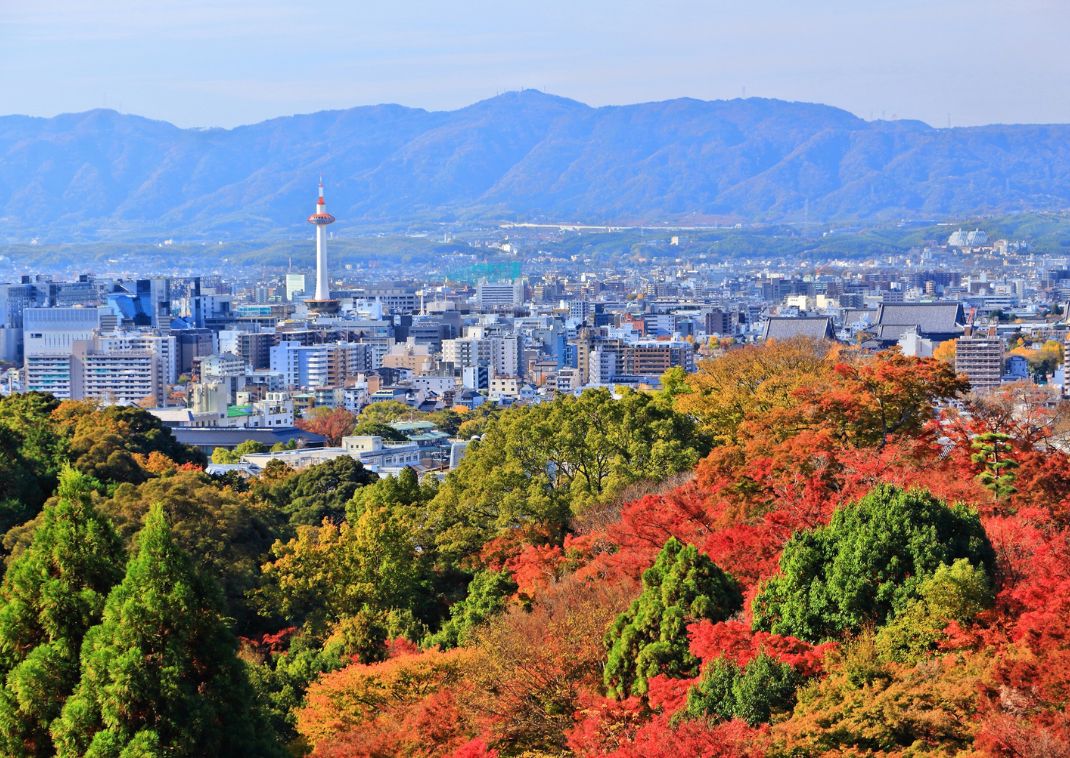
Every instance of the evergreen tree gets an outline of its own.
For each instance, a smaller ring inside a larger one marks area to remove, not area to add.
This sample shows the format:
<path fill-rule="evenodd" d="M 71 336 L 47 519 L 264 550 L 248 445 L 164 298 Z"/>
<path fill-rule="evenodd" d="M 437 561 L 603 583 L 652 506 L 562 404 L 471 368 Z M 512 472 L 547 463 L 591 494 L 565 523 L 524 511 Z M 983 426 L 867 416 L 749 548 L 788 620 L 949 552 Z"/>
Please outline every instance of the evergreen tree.
<path fill-rule="evenodd" d="M 948 506 L 926 491 L 918 489 L 906 491 L 890 485 L 879 485 L 857 502 L 836 511 L 827 527 L 795 533 L 780 556 L 780 573 L 765 583 L 753 604 L 753 627 L 814 642 L 834 638 L 844 631 L 858 631 L 868 624 L 882 625 L 918 596 L 919 586 L 941 566 L 963 557 L 990 576 L 996 562 L 993 550 L 976 513 L 962 505 Z"/>
<path fill-rule="evenodd" d="M 619 697 L 646 693 L 647 679 L 657 674 L 684 677 L 694 675 L 698 662 L 688 649 L 687 624 L 703 619 L 718 621 L 727 619 L 742 607 L 742 594 L 738 583 L 692 545 L 685 545 L 674 538 L 669 538 L 653 565 L 642 576 L 643 591 L 627 611 L 619 616 L 607 632 L 605 642 L 608 653 L 603 679 L 610 695 Z"/>
<path fill-rule="evenodd" d="M 992 491 L 997 498 L 1002 500 L 1017 492 L 1014 484 L 1016 477 L 1015 470 L 1020 465 L 1011 456 L 1013 449 L 1010 435 L 997 432 L 987 432 L 977 435 L 971 442 L 972 453 L 971 461 L 984 467 L 978 477 L 981 484 Z"/>
<path fill-rule="evenodd" d="M 504 569 L 499 572 L 483 570 L 476 573 L 468 586 L 468 594 L 464 599 L 453 604 L 450 608 L 450 618 L 445 622 L 440 630 L 428 638 L 427 645 L 440 645 L 444 650 L 468 643 L 474 631 L 481 625 L 504 610 L 511 595 L 517 591 L 517 586 L 509 571 Z"/>
<path fill-rule="evenodd" d="M 188 556 L 177 545 L 159 505 L 152 507 L 137 540 L 138 552 L 127 565 L 126 576 L 107 597 L 102 622 L 87 633 L 81 652 L 81 681 L 51 729 L 60 756 L 271 756 L 279 753 L 273 736 L 252 704 L 252 691 L 243 665 L 236 656 L 236 643 L 220 611 L 222 601 L 218 588 L 195 570 Z"/>
<path fill-rule="evenodd" d="M 802 678 L 792 666 L 780 662 L 763 652 L 743 667 L 726 658 L 719 658 L 710 664 L 697 685 L 691 687 L 688 693 L 686 712 L 692 718 L 712 717 L 716 719 L 739 718 L 753 727 L 768 721 L 774 714 L 789 712 L 795 703 L 795 692 Z"/>
<path fill-rule="evenodd" d="M 122 544 L 108 521 L 96 511 L 90 499 L 94 481 L 69 467 L 61 473 L 57 501 L 46 507 L 29 546 L 9 567 L 0 586 L 0 704 L 0 752 L 7 756 L 53 754 L 49 726 L 79 681 L 79 647 L 87 630 L 100 620 L 108 591 L 121 579 L 123 556 Z"/>

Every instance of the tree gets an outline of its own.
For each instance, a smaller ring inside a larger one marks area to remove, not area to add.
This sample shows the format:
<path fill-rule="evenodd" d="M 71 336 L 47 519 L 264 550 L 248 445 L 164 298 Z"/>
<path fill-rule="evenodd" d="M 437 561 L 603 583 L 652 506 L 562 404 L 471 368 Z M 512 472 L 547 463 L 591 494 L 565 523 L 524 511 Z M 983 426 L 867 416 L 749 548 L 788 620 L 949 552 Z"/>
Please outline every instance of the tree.
<path fill-rule="evenodd" d="M 231 450 L 221 447 L 214 447 L 211 458 L 212 462 L 216 464 L 235 464 L 240 463 L 243 456 L 249 454 L 253 454 L 266 452 L 267 448 L 264 444 L 254 440 L 245 440 L 237 445 Z"/>
<path fill-rule="evenodd" d="M 949 622 L 965 624 L 994 603 L 994 594 L 991 582 L 984 569 L 962 558 L 949 565 L 942 565 L 918 587 L 918 598 L 909 603 L 905 609 L 879 630 L 875 640 L 876 649 L 884 659 L 905 663 L 917 662 L 934 650 Z"/>
<path fill-rule="evenodd" d="M 362 436 L 377 436 L 386 442 L 404 442 L 408 441 L 408 437 L 404 434 L 388 424 L 369 422 L 359 422 L 351 429 L 350 434 Z"/>
<path fill-rule="evenodd" d="M 708 442 L 689 418 L 675 412 L 653 395 L 625 390 L 617 400 L 607 389 L 587 390 L 580 397 L 564 396 L 540 405 L 510 408 L 489 423 L 480 440 L 471 444 L 459 467 L 449 475 L 428 509 L 429 524 L 436 532 L 437 547 L 452 557 L 476 554 L 481 545 L 500 533 L 519 534 L 528 541 L 561 545 L 568 534 L 571 516 L 594 504 L 609 501 L 629 486 L 639 481 L 659 481 L 677 472 L 689 470 L 708 449 Z"/>
<path fill-rule="evenodd" d="M 472 727 L 459 718 L 449 700 L 440 698 L 458 684 L 466 668 L 472 666 L 474 656 L 472 650 L 459 649 L 444 652 L 434 651 L 403 655 L 386 661 L 369 664 L 354 664 L 324 675 L 309 687 L 307 697 L 297 713 L 297 730 L 315 749 L 314 755 L 441 755 L 433 741 L 437 740 L 457 747 L 458 730 L 462 742 L 471 738 L 465 732 Z M 429 703 L 448 707 L 449 716 L 439 729 L 432 729 L 428 719 L 409 721 L 406 717 L 410 710 Z M 337 741 L 348 743 L 348 749 L 333 753 L 327 748 Z M 412 729 L 418 724 L 424 728 L 424 732 Z M 408 722 L 409 729 L 398 728 Z"/>
<path fill-rule="evenodd" d="M 342 653 L 342 645 L 336 642 L 321 647 L 307 635 L 297 635 L 291 641 L 288 649 L 270 656 L 264 660 L 255 661 L 250 667 L 250 674 L 256 690 L 265 702 L 267 712 L 275 732 L 287 744 L 297 738 L 296 728 L 296 714 L 303 701 L 307 687 L 322 674 L 342 668 L 350 662 Z"/>
<path fill-rule="evenodd" d="M 940 343 L 934 348 L 932 358 L 953 367 L 955 363 L 957 350 L 957 340 L 950 339 Z"/>
<path fill-rule="evenodd" d="M 4 686 L 0 693 L 0 752 L 7 756 L 52 755 L 54 750 L 48 728 L 77 684 L 79 648 L 87 629 L 99 622 L 107 594 L 120 579 L 123 551 L 117 534 L 91 503 L 95 482 L 69 467 L 61 473 L 57 500 L 46 506 L 29 545 L 9 567 L 0 588 L 0 677 Z"/>
<path fill-rule="evenodd" d="M 949 507 L 924 490 L 905 490 L 880 484 L 858 502 L 836 510 L 828 526 L 796 533 L 786 544 L 780 560 L 780 572 L 762 587 L 752 606 L 754 628 L 813 641 L 828 640 L 845 631 L 857 631 L 867 624 L 883 624 L 918 595 L 919 585 L 942 565 L 963 558 L 991 573 L 995 555 L 976 513 L 960 505 Z"/>
<path fill-rule="evenodd" d="M 358 418 L 358 422 L 362 424 L 387 424 L 394 421 L 412 419 L 417 413 L 412 407 L 405 403 L 393 400 L 371 403 L 363 408 Z"/>
<path fill-rule="evenodd" d="M 294 476 L 284 480 L 265 496 L 286 515 L 292 525 L 318 525 L 325 519 L 337 522 L 344 517 L 347 505 L 360 489 L 376 482 L 379 476 L 368 470 L 357 460 L 345 454 L 305 469 Z"/>
<path fill-rule="evenodd" d="M 971 442 L 972 453 L 971 458 L 972 462 L 982 467 L 978 479 L 982 485 L 991 490 L 997 499 L 1004 500 L 1017 491 L 1014 485 L 1015 471 L 1020 464 L 1011 456 L 1012 448 L 1010 443 L 1011 437 L 1005 433 L 990 431 L 976 435 Z"/>
<path fill-rule="evenodd" d="M 797 692 L 797 703 L 790 718 L 772 727 L 777 755 L 911 755 L 954 756 L 975 752 L 980 684 L 991 662 L 986 654 L 946 655 L 915 667 L 879 662 L 870 640 L 863 637 L 846 644 L 842 652 L 830 652 L 828 675 L 805 684 Z"/>
<path fill-rule="evenodd" d="M 469 585 L 466 597 L 450 607 L 450 616 L 440 630 L 427 639 L 427 644 L 450 648 L 468 643 L 476 629 L 482 624 L 505 609 L 508 599 L 518 589 L 508 570 L 498 571 L 483 570 L 476 573 Z"/>
<path fill-rule="evenodd" d="M 223 591 L 227 614 L 235 619 L 239 630 L 244 634 L 256 628 L 259 620 L 247 594 L 259 583 L 260 566 L 268 555 L 271 545 L 285 530 L 286 524 L 276 510 L 236 493 L 200 471 L 180 471 L 169 476 L 152 479 L 136 486 L 128 483 L 119 485 L 110 498 L 102 500 L 99 505 L 100 511 L 111 519 L 127 546 L 131 546 L 151 507 L 161 504 L 173 538 L 201 569 L 219 583 Z"/>
<path fill-rule="evenodd" d="M 402 516 L 386 508 L 367 508 L 354 523 L 344 521 L 339 525 L 326 521 L 319 527 L 299 526 L 295 538 L 285 543 L 277 542 L 271 550 L 276 559 L 263 567 L 265 584 L 261 592 L 261 602 L 265 610 L 279 613 L 292 623 L 305 624 L 310 630 L 324 632 L 330 625 L 367 609 L 375 611 L 407 608 L 424 621 L 434 621 L 427 558 L 420 553 Z"/>
<path fill-rule="evenodd" d="M 68 436 L 71 464 L 76 468 L 104 482 L 125 482 L 140 483 L 151 476 L 138 463 L 135 454 L 146 456 L 157 451 L 178 464 L 204 465 L 205 457 L 198 449 L 178 443 L 171 432 L 158 418 L 136 406 L 112 406 L 100 408 L 88 401 L 63 401 L 51 414 L 57 429 Z"/>
<path fill-rule="evenodd" d="M 0 532 L 34 517 L 55 487 L 66 451 L 67 440 L 57 431 L 51 420 L 51 414 L 59 405 L 51 395 L 34 392 L 0 397 L 0 480 L 6 484 L 0 498 Z"/>
<path fill-rule="evenodd" d="M 422 483 L 414 469 L 406 466 L 395 476 L 385 476 L 355 491 L 347 508 L 347 517 L 352 522 L 356 521 L 366 508 L 373 507 L 389 507 L 396 510 L 425 506 L 437 493 L 437 478 L 428 475 Z"/>
<path fill-rule="evenodd" d="M 627 611 L 619 616 L 606 633 L 605 642 L 608 653 L 604 673 L 604 683 L 611 696 L 622 697 L 646 692 L 648 678 L 659 674 L 684 678 L 693 674 L 699 662 L 689 651 L 686 628 L 689 623 L 703 619 L 718 621 L 727 619 L 742 607 L 742 594 L 738 583 L 692 545 L 685 545 L 671 537 L 665 544 L 651 568 L 643 573 L 642 592 Z"/>
<path fill-rule="evenodd" d="M 81 676 L 77 689 L 64 705 L 60 718 L 51 727 L 59 756 L 201 755 L 234 756 L 281 754 L 254 704 L 243 665 L 236 656 L 236 642 L 226 626 L 218 590 L 198 573 L 174 539 L 161 507 L 151 509 L 138 538 L 138 553 L 129 561 L 124 579 L 108 595 L 101 623 L 88 631 L 81 652 Z"/>
<path fill-rule="evenodd" d="M 752 727 L 769 721 L 773 715 L 789 712 L 794 704 L 796 690 L 803 678 L 792 666 L 778 661 L 763 652 L 742 667 L 727 658 L 719 658 L 708 665 L 697 685 L 692 686 L 688 692 L 686 711 L 691 718 L 713 717 L 720 719 L 740 718 Z"/>
<path fill-rule="evenodd" d="M 426 419 L 434 424 L 441 431 L 451 436 L 456 436 L 461 425 L 466 419 L 467 414 L 463 414 L 451 408 L 447 408 L 442 410 L 433 412 L 427 414 Z"/>
<path fill-rule="evenodd" d="M 329 446 L 337 446 L 341 444 L 342 437 L 350 433 L 356 421 L 356 417 L 344 408 L 336 408 L 332 409 L 325 406 L 319 406 L 312 409 L 305 417 L 296 421 L 295 425 L 303 430 L 324 436 Z"/>
<path fill-rule="evenodd" d="M 561 755 L 565 749 L 565 734 L 586 695 L 601 684 L 605 650 L 601 637 L 609 622 L 626 607 L 634 586 L 629 581 L 589 582 L 569 576 L 535 599 L 529 609 L 514 605 L 477 630 L 472 645 L 480 655 L 464 683 L 470 704 L 461 712 L 474 712 L 474 721 L 488 725 L 487 741 L 505 755 Z"/>
<path fill-rule="evenodd" d="M 771 408 L 788 404 L 792 393 L 800 384 L 818 381 L 831 374 L 838 350 L 833 343 L 803 338 L 797 338 L 730 350 L 720 357 L 700 362 L 697 372 L 688 377 L 689 392 L 675 395 L 676 410 L 696 417 L 718 442 L 730 443 L 738 441 L 740 424 L 747 418 L 763 413 Z"/>

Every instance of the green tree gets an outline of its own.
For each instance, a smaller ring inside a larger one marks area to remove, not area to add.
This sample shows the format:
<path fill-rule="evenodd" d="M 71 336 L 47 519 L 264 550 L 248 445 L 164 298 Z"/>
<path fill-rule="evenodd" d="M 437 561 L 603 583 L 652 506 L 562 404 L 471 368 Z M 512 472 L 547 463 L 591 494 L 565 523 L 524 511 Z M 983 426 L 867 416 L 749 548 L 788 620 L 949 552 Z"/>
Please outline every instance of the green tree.
<path fill-rule="evenodd" d="M 101 623 L 88 631 L 81 650 L 81 680 L 51 729 L 60 756 L 133 756 L 137 755 L 212 756 L 280 755 L 273 736 L 255 706 L 244 666 L 236 656 L 236 643 L 222 614 L 218 589 L 195 570 L 187 554 L 176 543 L 160 506 L 152 508 L 138 537 L 138 552 L 127 565 L 125 578 L 108 595 Z"/>
<path fill-rule="evenodd" d="M 153 504 L 161 504 L 175 540 L 200 568 L 218 582 L 223 590 L 227 614 L 236 620 L 240 633 L 248 634 L 258 623 L 257 614 L 247 594 L 258 585 L 261 565 L 268 556 L 272 543 L 287 531 L 287 525 L 278 511 L 219 485 L 215 479 L 199 471 L 180 471 L 170 476 L 151 479 L 139 485 L 124 483 L 117 487 L 111 497 L 100 502 L 99 509 L 111 519 L 127 545 L 131 545 Z"/>
<path fill-rule="evenodd" d="M 918 587 L 918 598 L 909 603 L 905 610 L 897 615 L 876 634 L 875 647 L 882 659 L 913 664 L 928 655 L 936 646 L 948 624 L 953 621 L 964 624 L 994 603 L 994 593 L 990 579 L 982 567 L 973 565 L 967 559 L 959 559 L 950 565 L 942 565 Z"/>
<path fill-rule="evenodd" d="M 59 404 L 51 395 L 35 392 L 0 396 L 0 479 L 5 485 L 0 498 L 0 532 L 27 520 L 38 513 L 49 493 L 55 489 L 61 467 L 66 455 L 67 440 L 57 429 L 50 416 Z"/>
<path fill-rule="evenodd" d="M 491 618 L 505 610 L 509 598 L 518 590 L 508 570 L 497 571 L 483 570 L 476 573 L 469 584 L 466 597 L 450 607 L 450 616 L 439 631 L 429 637 L 426 641 L 428 645 L 438 645 L 445 649 L 467 644 L 478 627 Z"/>
<path fill-rule="evenodd" d="M 366 508 L 373 507 L 389 507 L 396 510 L 402 510 L 426 505 L 437 493 L 437 479 L 432 476 L 426 477 L 425 481 L 421 482 L 415 470 L 410 467 L 405 467 L 395 476 L 385 476 L 368 485 L 356 490 L 347 508 L 347 516 L 350 521 L 356 521 Z"/>
<path fill-rule="evenodd" d="M 427 556 L 421 553 L 403 516 L 387 508 L 367 508 L 355 521 L 338 524 L 326 521 L 319 527 L 300 526 L 295 538 L 285 543 L 277 542 L 271 550 L 276 560 L 264 566 L 264 585 L 258 594 L 266 612 L 277 612 L 292 623 L 305 625 L 311 632 L 322 634 L 332 625 L 367 608 L 373 611 L 408 609 L 421 619 L 434 620 Z"/>
<path fill-rule="evenodd" d="M 982 485 L 991 490 L 998 499 L 1005 499 L 1017 491 L 1013 484 L 1016 478 L 1015 471 L 1019 465 L 1011 456 L 1013 449 L 1010 443 L 1011 438 L 1008 434 L 996 432 L 988 432 L 976 435 L 971 442 L 972 453 L 971 458 L 972 462 L 983 467 L 978 479 Z"/>
<path fill-rule="evenodd" d="M 637 481 L 658 481 L 677 472 L 690 470 L 708 450 L 708 443 L 690 418 L 677 413 L 654 395 L 625 389 L 617 400 L 608 389 L 593 389 L 578 397 L 564 396 L 543 404 L 508 409 L 489 422 L 480 440 L 471 444 L 459 467 L 450 474 L 429 507 L 428 518 L 439 548 L 453 557 L 477 554 L 482 545 L 501 531 L 525 530 L 532 541 L 561 544 L 568 533 L 572 515 L 594 504 L 610 500 Z"/>
<path fill-rule="evenodd" d="M 387 424 L 394 421 L 403 420 L 411 420 L 417 417 L 418 413 L 413 407 L 403 402 L 392 400 L 372 403 L 363 408 L 358 417 L 358 424 Z"/>
<path fill-rule="evenodd" d="M 429 413 L 426 417 L 427 420 L 435 424 L 437 429 L 452 436 L 456 435 L 461 425 L 465 421 L 466 416 L 459 413 L 451 408 L 447 408 L 442 410 Z"/>
<path fill-rule="evenodd" d="M 675 397 L 682 394 L 686 394 L 691 391 L 687 379 L 687 373 L 681 366 L 675 366 L 666 370 L 660 377 L 661 394 L 667 401 L 671 403 Z"/>
<path fill-rule="evenodd" d="M 309 635 L 299 635 L 294 638 L 287 651 L 273 655 L 262 661 L 253 664 L 250 668 L 250 675 L 256 690 L 265 701 L 266 709 L 274 731 L 287 743 L 297 739 L 295 712 L 302 703 L 307 688 L 321 674 L 339 669 L 351 662 L 343 653 L 342 641 L 331 641 L 321 648 Z"/>
<path fill-rule="evenodd" d="M 799 673 L 789 664 L 779 662 L 763 651 L 742 668 L 729 659 L 719 658 L 707 667 L 698 684 L 691 687 L 687 696 L 686 714 L 691 718 L 741 719 L 753 727 L 770 721 L 774 714 L 789 713 L 795 702 L 795 693 L 802 679 Z"/>
<path fill-rule="evenodd" d="M 48 725 L 60 714 L 60 709 L 77 684 L 79 648 L 86 631 L 100 620 L 107 594 L 120 579 L 124 552 L 111 524 L 94 509 L 91 498 L 95 482 L 69 467 L 61 473 L 57 500 L 46 506 L 28 547 L 9 566 L 0 589 L 0 715 L 0 752 L 9 756 L 54 754 Z"/>
<path fill-rule="evenodd" d="M 232 449 L 217 447 L 213 449 L 211 459 L 212 463 L 219 464 L 233 464 L 240 463 L 242 457 L 247 454 L 254 454 L 266 452 L 268 448 L 263 444 L 255 440 L 245 440 L 237 445 Z"/>
<path fill-rule="evenodd" d="M 995 555 L 976 513 L 961 505 L 949 507 L 923 489 L 905 490 L 880 484 L 857 502 L 837 510 L 827 527 L 796 533 L 786 544 L 780 560 L 780 572 L 763 586 L 753 604 L 753 627 L 817 642 L 835 637 L 845 631 L 858 631 L 868 624 L 883 624 L 918 595 L 919 585 L 942 565 L 963 558 L 991 573 Z"/>
<path fill-rule="evenodd" d="M 686 545 L 671 537 L 663 547 L 652 566 L 643 573 L 641 595 L 611 625 L 604 639 L 608 653 L 604 673 L 604 683 L 611 696 L 620 697 L 646 693 L 647 679 L 658 674 L 680 677 L 693 676 L 699 662 L 688 649 L 687 625 L 698 620 L 720 621 L 729 618 L 742 607 L 742 593 L 738 583 L 692 545 Z"/>
<path fill-rule="evenodd" d="M 319 525 L 325 518 L 338 523 L 345 515 L 347 506 L 357 492 L 366 486 L 375 483 L 379 477 L 350 456 L 340 456 L 323 463 L 308 467 L 295 475 L 281 480 L 276 486 L 263 490 L 267 500 L 285 514 L 292 525 Z"/>

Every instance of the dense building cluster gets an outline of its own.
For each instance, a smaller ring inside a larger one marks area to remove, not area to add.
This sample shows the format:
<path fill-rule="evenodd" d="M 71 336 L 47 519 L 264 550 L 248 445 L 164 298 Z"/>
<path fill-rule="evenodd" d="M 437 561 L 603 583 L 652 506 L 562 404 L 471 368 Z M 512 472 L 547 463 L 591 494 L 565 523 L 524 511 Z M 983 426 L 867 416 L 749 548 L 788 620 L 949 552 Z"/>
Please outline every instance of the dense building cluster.
<path fill-rule="evenodd" d="M 332 282 L 328 299 L 306 299 L 306 274 L 290 272 L 133 279 L 82 275 L 70 282 L 38 274 L 0 285 L 0 357 L 10 367 L 4 375 L 3 391 L 46 391 L 61 399 L 93 399 L 105 404 L 135 404 L 150 409 L 185 441 L 209 452 L 246 441 L 314 448 L 324 444 L 320 436 L 295 426 L 320 407 L 358 413 L 370 404 L 394 400 L 422 412 L 535 403 L 591 387 L 655 387 L 667 369 L 694 371 L 697 362 L 739 344 L 804 336 L 838 341 L 872 351 L 897 346 L 906 355 L 944 358 L 983 392 L 1008 381 L 1029 380 L 1063 386 L 1062 346 L 1067 326 L 1062 304 L 1070 298 L 1070 260 L 1031 253 L 1027 244 L 954 233 L 946 245 L 931 245 L 905 258 L 854 264 L 833 261 L 801 269 L 787 260 L 719 262 L 705 255 L 604 264 L 588 257 L 567 263 L 532 254 L 524 274 L 519 263 L 477 267 L 458 279 L 424 270 L 407 279 L 376 280 L 371 274 Z M 389 455 L 376 439 L 350 441 L 367 465 L 411 464 L 414 458 L 434 469 L 459 456 L 446 434 L 430 443 L 422 431 Z M 521 255 L 514 230 L 501 230 L 501 240 L 478 243 L 504 257 Z M 288 452 L 288 461 L 309 464 L 326 456 Z M 669 252 L 688 243 L 674 234 L 659 245 Z"/>

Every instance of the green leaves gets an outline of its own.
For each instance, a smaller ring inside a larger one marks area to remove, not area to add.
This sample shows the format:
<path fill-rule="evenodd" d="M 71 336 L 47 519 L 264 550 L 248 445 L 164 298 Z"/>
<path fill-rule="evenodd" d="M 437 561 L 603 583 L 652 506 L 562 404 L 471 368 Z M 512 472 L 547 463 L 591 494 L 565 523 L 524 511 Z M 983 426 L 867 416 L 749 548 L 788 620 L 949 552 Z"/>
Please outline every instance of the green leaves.
<path fill-rule="evenodd" d="M 949 507 L 922 489 L 906 491 L 887 485 L 879 485 L 858 502 L 836 511 L 827 527 L 795 534 L 785 547 L 780 563 L 780 573 L 766 583 L 753 603 L 754 627 L 815 642 L 834 637 L 844 631 L 857 631 L 867 624 L 882 624 L 917 597 L 921 583 L 939 568 L 961 557 L 991 572 L 995 555 L 976 514 L 962 506 Z"/>
<path fill-rule="evenodd" d="M 742 608 L 742 595 L 738 583 L 692 545 L 685 545 L 671 537 L 642 578 L 643 591 L 627 611 L 619 616 L 606 633 L 605 642 L 608 652 L 604 675 L 604 683 L 610 696 L 622 697 L 646 693 L 647 679 L 658 674 L 680 677 L 692 676 L 699 662 L 688 650 L 687 624 L 702 619 L 722 622 Z"/>
<path fill-rule="evenodd" d="M 484 622 L 504 610 L 508 599 L 518 588 L 507 569 L 499 572 L 484 570 L 476 573 L 468 586 L 466 598 L 450 606 L 450 617 L 439 631 L 429 637 L 427 641 L 428 645 L 439 645 L 445 649 L 467 643 L 475 629 Z"/>
<path fill-rule="evenodd" d="M 564 542 L 572 516 L 592 505 L 610 501 L 632 483 L 659 480 L 678 472 L 691 469 L 709 447 L 691 419 L 672 410 L 669 403 L 654 395 L 625 390 L 617 400 L 608 389 L 587 390 L 579 397 L 565 396 L 545 404 L 510 409 L 488 423 L 480 440 L 470 446 L 459 468 L 451 473 L 431 504 L 429 514 L 439 548 L 453 557 L 477 554 L 482 544 L 502 532 L 522 529 L 531 541 L 552 544 Z"/>
<path fill-rule="evenodd" d="M 782 663 L 762 652 L 743 667 L 728 659 L 719 658 L 708 665 L 699 683 L 688 691 L 686 714 L 692 718 L 741 719 L 753 727 L 769 721 L 774 714 L 788 712 L 795 703 L 795 692 L 803 678 L 790 664 Z"/>
<path fill-rule="evenodd" d="M 0 592 L 0 669 L 3 685 L 0 695 L 0 752 L 6 755 L 48 755 L 53 751 L 48 729 L 77 683 L 79 646 L 86 631 L 100 620 L 107 593 L 120 578 L 124 552 L 119 539 L 109 522 L 92 505 L 93 480 L 69 467 L 61 472 L 57 502 L 46 507 L 29 546 L 13 561 L 5 575 Z"/>
<path fill-rule="evenodd" d="M 977 478 L 982 485 L 991 490 L 997 499 L 1005 499 L 1017 491 L 1014 485 L 1016 477 L 1015 471 L 1020 464 L 1011 457 L 1013 450 L 1010 434 L 995 432 L 986 432 L 975 436 L 971 442 L 972 453 L 971 460 L 983 468 Z"/>
<path fill-rule="evenodd" d="M 59 756 L 92 755 L 108 756 L 161 754 L 233 756 L 278 754 L 270 731 L 262 728 L 243 666 L 236 656 L 236 643 L 221 612 L 221 597 L 218 589 L 195 570 L 187 554 L 177 545 L 159 505 L 151 509 L 137 540 L 138 551 L 128 564 L 125 578 L 109 593 L 101 623 L 87 632 L 81 650 L 81 679 L 51 730 Z"/>

